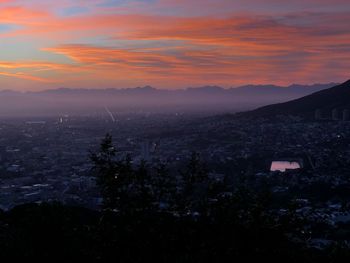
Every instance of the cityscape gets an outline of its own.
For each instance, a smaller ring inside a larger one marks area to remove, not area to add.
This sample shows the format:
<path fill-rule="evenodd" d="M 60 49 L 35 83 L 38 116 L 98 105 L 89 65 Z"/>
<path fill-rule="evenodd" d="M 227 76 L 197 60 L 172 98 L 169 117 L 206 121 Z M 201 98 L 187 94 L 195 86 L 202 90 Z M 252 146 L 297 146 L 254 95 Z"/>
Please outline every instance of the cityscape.
<path fill-rule="evenodd" d="M 30 121 L 22 119 L 1 122 L 1 209 L 6 210 L 25 203 L 58 201 L 68 205 L 76 205 L 99 210 L 102 206 L 102 199 L 91 171 L 92 166 L 89 162 L 89 151 L 97 148 L 106 130 L 113 136 L 119 156 L 130 154 L 136 166 L 144 159 L 151 165 L 162 162 L 175 169 L 182 166 L 190 157 L 192 152 L 198 152 L 208 165 L 209 175 L 219 180 L 227 177 L 233 191 L 236 178 L 245 177 L 250 188 L 261 189 L 262 185 L 268 188 L 277 204 L 273 209 L 275 213 L 284 213 L 291 202 L 296 202 L 298 206 L 297 213 L 315 222 L 321 222 L 328 226 L 323 233 L 310 234 L 310 245 L 320 246 L 337 240 L 339 224 L 343 225 L 350 222 L 349 203 L 350 195 L 348 191 L 350 187 L 349 169 L 350 159 L 350 123 L 347 118 L 321 119 L 316 115 L 314 120 L 305 122 L 296 118 L 286 117 L 272 122 L 266 119 L 258 119 L 254 121 L 237 119 L 234 115 L 226 116 L 199 117 L 174 114 L 166 115 L 139 113 L 122 116 L 114 121 L 107 115 L 78 117 L 66 116 Z M 333 241 L 329 236 L 330 230 L 334 231 Z M 342 227 L 341 231 L 347 230 Z"/>
<path fill-rule="evenodd" d="M 86 1 L 0 0 L 0 256 L 4 262 L 23 261 L 78 261 L 135 263 L 140 262 L 194 263 L 229 262 L 298 262 L 337 263 L 350 261 L 350 15 L 350 2 L 346 0 L 299 0 L 289 1 L 261 0 L 96 0 Z"/>

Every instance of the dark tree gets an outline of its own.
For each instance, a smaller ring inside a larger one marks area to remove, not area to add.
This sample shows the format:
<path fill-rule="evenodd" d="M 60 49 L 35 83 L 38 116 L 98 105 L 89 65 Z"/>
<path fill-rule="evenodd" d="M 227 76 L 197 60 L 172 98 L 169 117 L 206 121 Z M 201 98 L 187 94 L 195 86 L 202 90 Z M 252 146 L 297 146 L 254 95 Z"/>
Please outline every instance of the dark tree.
<path fill-rule="evenodd" d="M 204 162 L 202 162 L 199 153 L 193 152 L 189 161 L 185 169 L 185 171 L 181 172 L 183 185 L 182 190 L 182 195 L 178 201 L 180 209 L 187 213 L 198 212 L 204 212 L 202 208 L 207 208 L 208 200 L 208 194 L 209 186 L 208 173 L 206 168 Z"/>
<path fill-rule="evenodd" d="M 97 183 L 100 188 L 103 199 L 104 209 L 113 210 L 123 214 L 130 214 L 134 212 L 138 212 L 153 209 L 155 202 L 153 193 L 152 176 L 146 162 L 142 161 L 136 168 L 133 168 L 131 157 L 128 155 L 125 157 L 117 156 L 117 152 L 112 142 L 112 138 L 108 133 L 102 141 L 98 153 L 93 153 L 89 156 L 93 163 L 93 170 L 97 179 Z"/>
<path fill-rule="evenodd" d="M 185 170 L 186 171 L 182 173 L 184 182 L 189 186 L 198 183 L 205 181 L 208 177 L 208 173 L 206 168 L 204 162 L 202 162 L 200 156 L 197 152 L 193 152 L 191 155 L 190 159 Z"/>
<path fill-rule="evenodd" d="M 116 154 L 117 152 L 112 142 L 112 137 L 109 133 L 102 141 L 98 153 L 91 153 L 90 158 L 93 163 L 93 170 L 96 175 L 97 185 L 101 188 L 101 192 L 105 209 L 115 209 L 120 210 L 127 206 L 129 186 L 132 181 L 133 172 L 131 165 L 131 158 L 128 156 L 122 160 L 118 160 Z"/>
<path fill-rule="evenodd" d="M 152 178 L 153 184 L 153 191 L 154 197 L 159 209 L 163 210 L 166 209 L 170 210 L 174 210 L 176 206 L 177 184 L 177 179 L 175 175 L 170 174 L 169 170 L 165 164 L 159 161 L 153 168 L 154 172 L 153 179 Z"/>
<path fill-rule="evenodd" d="M 134 173 L 134 180 L 132 186 L 132 191 L 131 195 L 132 195 L 134 209 L 137 211 L 146 211 L 152 209 L 153 207 L 154 202 L 152 188 L 151 175 L 149 170 L 146 161 L 142 160 L 141 162 L 135 170 Z"/>

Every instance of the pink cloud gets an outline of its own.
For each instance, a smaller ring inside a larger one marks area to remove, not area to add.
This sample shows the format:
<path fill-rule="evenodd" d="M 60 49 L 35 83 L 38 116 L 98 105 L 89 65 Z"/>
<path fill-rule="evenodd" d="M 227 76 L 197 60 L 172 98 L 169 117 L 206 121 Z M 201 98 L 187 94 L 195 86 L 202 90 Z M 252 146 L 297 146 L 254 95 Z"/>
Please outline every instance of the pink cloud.
<path fill-rule="evenodd" d="M 94 83 L 103 78 L 110 85 L 147 82 L 167 86 L 182 86 L 186 83 L 234 85 L 249 82 L 287 84 L 294 82 L 317 82 L 340 81 L 346 78 L 350 64 L 350 33 L 348 29 L 350 22 L 347 9 L 348 1 L 309 0 L 288 2 L 289 10 L 282 6 L 281 1 L 273 0 L 262 1 L 200 0 L 160 0 L 151 5 L 134 1 L 124 6 L 107 7 L 100 5 L 103 0 L 75 2 L 80 5 L 86 5 L 91 8 L 91 12 L 75 16 L 60 16 L 56 11 L 61 8 L 70 7 L 72 2 L 66 0 L 49 5 L 39 1 L 0 1 L 0 23 L 17 25 L 16 29 L 2 34 L 0 38 L 15 39 L 12 41 L 25 41 L 50 55 L 55 54 L 57 61 L 53 58 L 47 59 L 33 57 L 29 62 L 16 57 L 16 61 L 6 61 L 0 62 L 1 75 L 14 78 L 29 79 L 39 82 L 45 81 L 61 85 L 76 83 L 87 85 Z M 320 11 L 320 8 L 329 8 L 329 11 Z M 337 8 L 330 7 L 336 2 Z M 131 43 L 129 48 L 125 43 Z"/>

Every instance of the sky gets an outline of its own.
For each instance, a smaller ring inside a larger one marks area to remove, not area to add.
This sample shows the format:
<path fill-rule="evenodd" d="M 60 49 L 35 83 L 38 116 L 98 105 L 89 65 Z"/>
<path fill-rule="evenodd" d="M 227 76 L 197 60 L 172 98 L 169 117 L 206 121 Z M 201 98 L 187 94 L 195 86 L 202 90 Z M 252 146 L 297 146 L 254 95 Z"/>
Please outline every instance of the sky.
<path fill-rule="evenodd" d="M 217 85 L 225 87 L 233 87 L 246 84 L 275 84 L 280 85 L 340 82 L 350 79 L 350 0 L 142 0 L 62 0 L 58 1 L 36 0 L 0 0 L 0 89 L 27 90 L 39 90 L 63 87 L 70 88 L 125 88 L 149 85 L 159 88 L 170 89 L 208 85 Z"/>

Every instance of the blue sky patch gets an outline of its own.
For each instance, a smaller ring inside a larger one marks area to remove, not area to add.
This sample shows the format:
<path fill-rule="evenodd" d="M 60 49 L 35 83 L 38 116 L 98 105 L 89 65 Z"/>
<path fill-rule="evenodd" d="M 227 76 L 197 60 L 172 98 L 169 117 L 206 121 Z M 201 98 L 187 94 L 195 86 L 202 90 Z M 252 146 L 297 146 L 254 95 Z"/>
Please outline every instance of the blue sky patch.
<path fill-rule="evenodd" d="M 89 12 L 89 8 L 80 6 L 72 6 L 59 11 L 59 14 L 62 16 L 72 16 L 77 15 L 84 14 Z"/>

